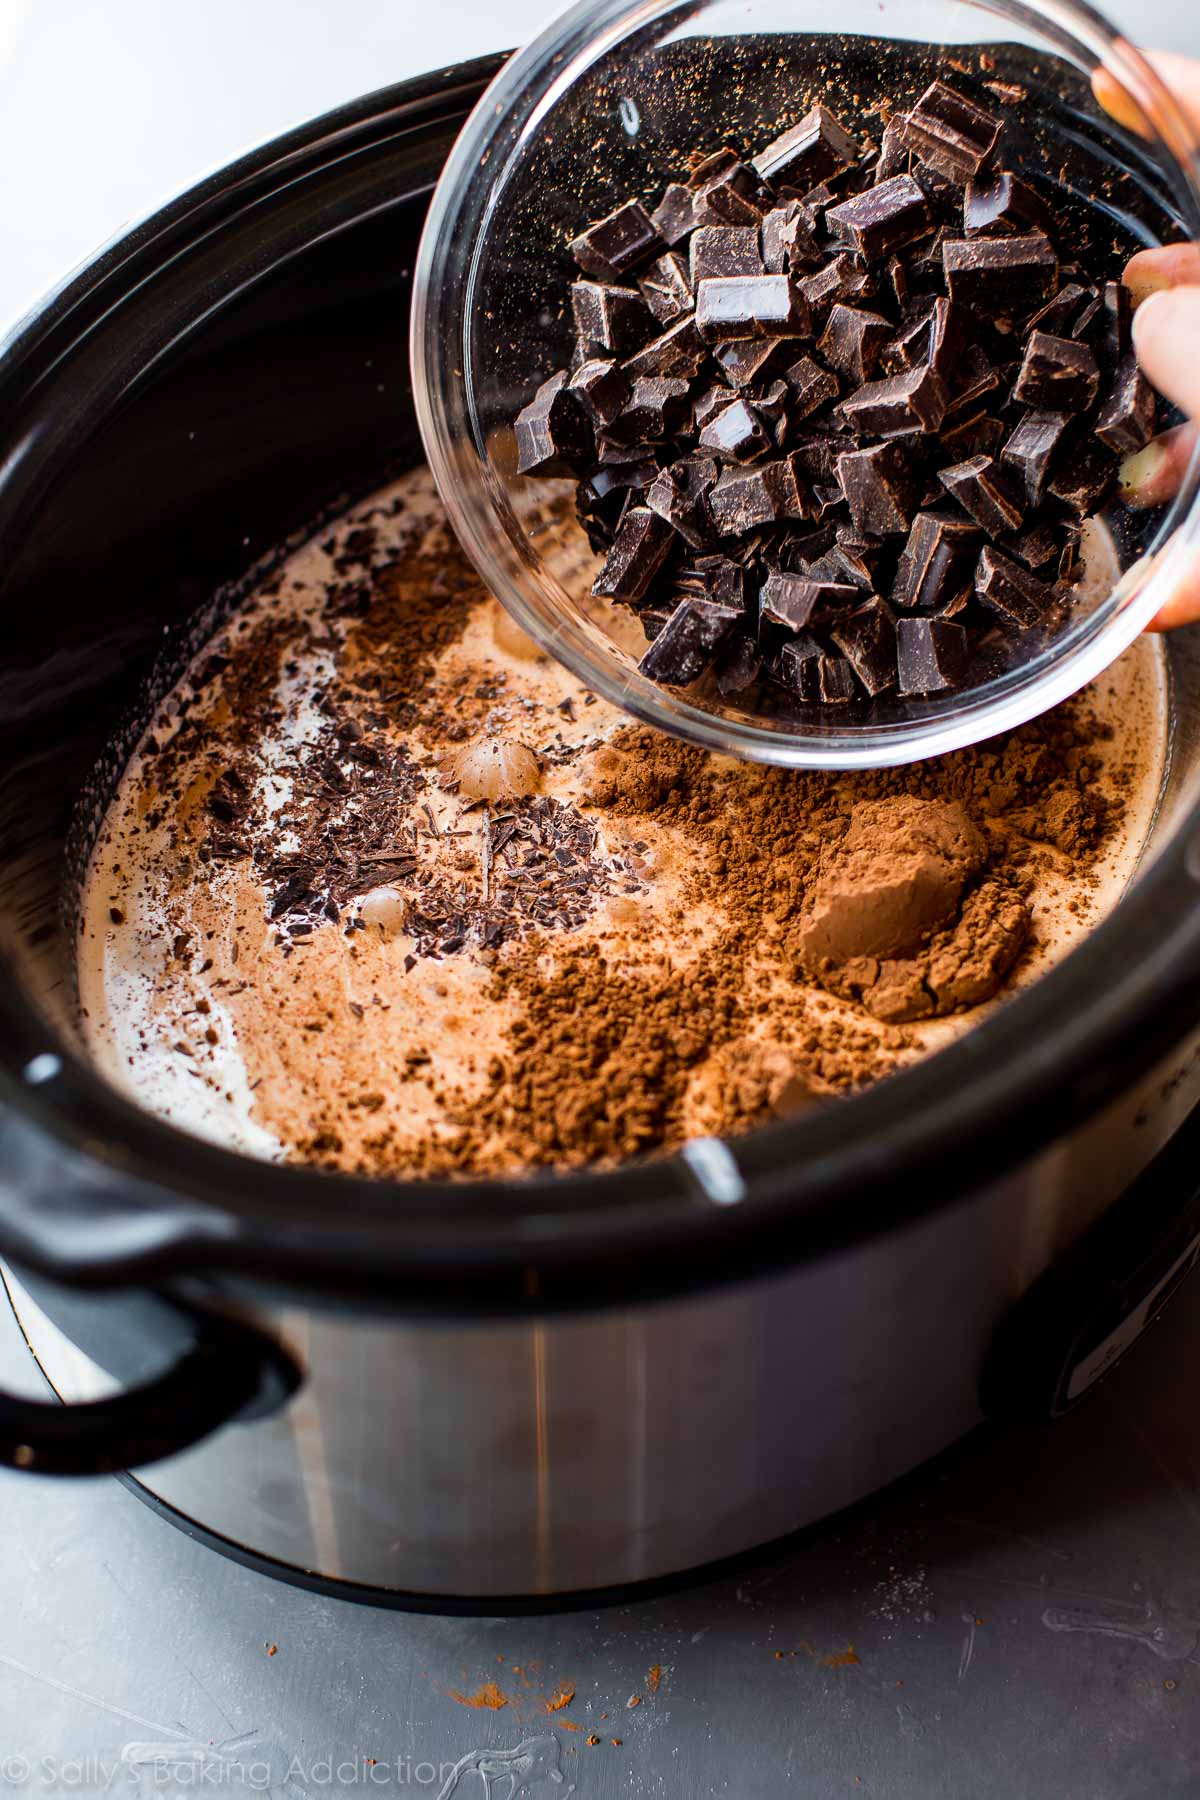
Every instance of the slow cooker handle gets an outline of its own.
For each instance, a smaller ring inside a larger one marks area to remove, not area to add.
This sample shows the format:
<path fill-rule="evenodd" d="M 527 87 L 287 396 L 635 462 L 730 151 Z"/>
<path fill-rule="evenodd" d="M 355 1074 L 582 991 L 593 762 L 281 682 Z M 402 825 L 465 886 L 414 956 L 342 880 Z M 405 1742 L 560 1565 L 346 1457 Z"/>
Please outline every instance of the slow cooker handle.
<path fill-rule="evenodd" d="M 249 1326 L 207 1315 L 197 1319 L 197 1338 L 164 1373 L 132 1389 L 98 1400 L 75 1403 L 33 1400 L 0 1392 L 0 1465 L 19 1470 L 64 1475 L 96 1475 L 142 1467 L 190 1448 L 228 1422 L 265 1416 L 281 1407 L 299 1385 L 300 1371 L 285 1349 Z"/>
<path fill-rule="evenodd" d="M 1075 1407 L 1124 1357 L 1157 1320 L 1200 1261 L 1200 1109 L 1195 1108 L 1126 1194 L 1040 1277 L 1000 1323 L 985 1362 L 979 1395 L 985 1414 L 1000 1421 L 1029 1423 L 1058 1418 Z"/>

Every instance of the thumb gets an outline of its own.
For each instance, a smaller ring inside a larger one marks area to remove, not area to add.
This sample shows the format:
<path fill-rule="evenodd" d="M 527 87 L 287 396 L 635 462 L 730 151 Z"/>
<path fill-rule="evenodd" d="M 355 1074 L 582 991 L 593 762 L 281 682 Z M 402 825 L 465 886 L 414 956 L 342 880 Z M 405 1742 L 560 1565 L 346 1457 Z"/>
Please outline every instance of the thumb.
<path fill-rule="evenodd" d="M 1150 294 L 1136 310 L 1133 320 L 1133 338 L 1139 362 L 1149 379 L 1159 391 L 1194 419 L 1200 419 L 1200 287 L 1182 287 Z"/>

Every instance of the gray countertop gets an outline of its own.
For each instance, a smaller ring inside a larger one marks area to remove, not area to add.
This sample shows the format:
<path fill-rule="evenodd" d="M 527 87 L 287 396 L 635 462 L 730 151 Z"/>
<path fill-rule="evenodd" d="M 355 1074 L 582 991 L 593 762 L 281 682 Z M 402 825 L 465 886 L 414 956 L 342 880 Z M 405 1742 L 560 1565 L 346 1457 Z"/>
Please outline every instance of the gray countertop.
<path fill-rule="evenodd" d="M 21 1795 L 265 1790 L 294 1800 L 367 1788 L 445 1796 L 732 1796 L 734 1800 L 874 1794 L 901 1800 L 1111 1800 L 1200 1794 L 1200 1315 L 1193 1287 L 1086 1408 L 1051 1430 L 976 1438 L 890 1492 L 729 1576 L 616 1609 L 515 1620 L 420 1617 L 361 1608 L 276 1584 L 189 1541 L 117 1484 L 0 1476 L 0 1786 Z M 10 318 L 120 223 L 243 146 L 369 87 L 524 36 L 549 9 L 523 0 L 502 10 L 469 0 L 438 9 L 374 0 L 212 0 L 203 8 L 164 7 L 159 0 L 0 0 L 0 133 L 10 174 L 0 215 L 0 318 Z M 1123 0 L 1116 12 L 1138 38 L 1200 50 L 1200 14 L 1176 0 Z M 12 1318 L 0 1316 L 0 1383 L 39 1388 Z M 462 1703 L 491 1681 L 507 1699 L 498 1711 Z M 545 1704 L 566 1685 L 575 1698 L 555 1714 Z"/>
<path fill-rule="evenodd" d="M 874 1795 L 894 1800 L 1171 1800 L 1200 1793 L 1200 1314 L 1194 1283 L 1090 1403 L 1054 1427 L 1004 1435 L 983 1432 L 889 1492 L 718 1579 L 614 1609 L 515 1619 L 429 1617 L 375 1610 L 291 1588 L 233 1563 L 187 1538 L 117 1483 L 0 1475 L 0 1787 L 34 1800 L 48 1794 L 257 1790 L 294 1800 L 363 1789 L 509 1800 L 509 1773 L 529 1800 L 641 1795 L 683 1800 Z M 0 1318 L 0 1384 L 38 1381 L 10 1315 Z M 508 1701 L 499 1711 L 463 1704 L 491 1682 Z M 545 1706 L 567 1687 L 575 1697 L 557 1713 Z"/>

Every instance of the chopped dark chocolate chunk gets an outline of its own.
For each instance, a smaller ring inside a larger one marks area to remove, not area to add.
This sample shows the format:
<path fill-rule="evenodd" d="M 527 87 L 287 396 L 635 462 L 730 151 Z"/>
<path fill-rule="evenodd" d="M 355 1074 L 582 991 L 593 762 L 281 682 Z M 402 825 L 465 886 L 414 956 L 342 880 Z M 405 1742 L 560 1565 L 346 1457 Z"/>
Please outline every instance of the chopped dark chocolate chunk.
<path fill-rule="evenodd" d="M 710 673 L 715 693 L 736 697 L 773 680 L 816 709 L 888 693 L 934 694 L 973 678 L 1006 628 L 1057 628 L 1078 574 L 1082 520 L 1102 505 L 1117 482 L 1119 456 L 1143 445 L 1155 427 L 1156 402 L 1131 353 L 1128 293 L 1074 259 L 1092 239 L 1081 231 L 1060 264 L 1041 153 L 1005 168 L 998 157 L 1000 114 L 936 80 L 906 112 L 889 118 L 879 145 L 858 143 L 820 106 L 751 161 L 731 146 L 693 157 L 653 210 L 633 199 L 582 231 L 572 245 L 586 277 L 570 287 L 576 339 L 568 368 L 543 385 L 516 421 L 520 472 L 574 475 L 576 516 L 602 564 L 594 589 L 634 609 L 650 644 L 644 666 L 654 679 L 684 684 Z M 1019 148 L 1040 144 L 1035 121 Z"/>
<path fill-rule="evenodd" d="M 754 170 L 781 192 L 800 195 L 858 161 L 859 146 L 831 112 L 818 104 L 798 122 L 770 143 L 753 161 Z"/>
<path fill-rule="evenodd" d="M 641 348 L 653 332 L 654 320 L 641 294 L 636 289 L 590 281 L 576 281 L 571 288 L 572 306 L 577 336 L 586 348 L 625 357 Z"/>
<path fill-rule="evenodd" d="M 667 325 L 691 312 L 694 305 L 694 297 L 689 279 L 687 266 L 681 256 L 675 250 L 668 250 L 654 262 L 638 281 L 638 288 L 648 308 L 660 324 Z"/>
<path fill-rule="evenodd" d="M 736 160 L 694 189 L 694 220 L 698 227 L 726 224 L 759 226 L 762 216 L 774 205 L 774 196 L 750 166 Z"/>
<path fill-rule="evenodd" d="M 989 159 L 998 142 L 1002 121 L 942 81 L 935 79 L 908 112 L 900 115 L 896 121 L 900 138 L 925 164 L 959 184 L 979 175 Z"/>
<path fill-rule="evenodd" d="M 928 363 L 865 385 L 842 401 L 841 412 L 856 430 L 869 435 L 886 437 L 936 431 L 945 413 L 948 398 L 942 380 Z"/>
<path fill-rule="evenodd" d="M 570 249 L 578 265 L 587 273 L 607 282 L 617 282 L 664 248 L 664 244 L 655 224 L 640 202 L 635 199 L 626 202 L 605 218 L 592 225 L 570 243 Z"/>
<path fill-rule="evenodd" d="M 1099 370 L 1092 352 L 1085 344 L 1057 337 L 1041 331 L 1034 331 L 1028 339 L 1020 371 L 1013 392 L 1013 398 L 1020 404 L 1039 409 L 1073 413 L 1087 410 L 1095 402 L 1099 385 Z"/>
<path fill-rule="evenodd" d="M 761 254 L 763 268 L 769 273 L 794 273 L 823 262 L 823 254 L 814 234 L 815 218 L 799 200 L 792 200 L 766 213 L 761 226 Z"/>
<path fill-rule="evenodd" d="M 710 512 L 721 536 L 741 536 L 757 527 L 788 518 L 801 519 L 806 513 L 806 492 L 792 456 L 778 461 L 763 463 L 749 469 L 726 468 L 707 497 Z"/>
<path fill-rule="evenodd" d="M 762 275 L 765 271 L 760 248 L 759 232 L 754 226 L 711 226 L 696 230 L 691 237 L 689 249 L 689 272 L 691 286 L 694 290 L 701 280 L 726 277 Z"/>
<path fill-rule="evenodd" d="M 784 371 L 784 378 L 794 397 L 791 408 L 792 422 L 799 422 L 837 398 L 840 391 L 837 377 L 805 353 Z"/>
<path fill-rule="evenodd" d="M 719 692 L 725 697 L 741 694 L 758 682 L 762 671 L 762 660 L 755 639 L 745 632 L 735 630 L 719 649 L 714 669 L 715 684 Z"/>
<path fill-rule="evenodd" d="M 534 398 L 518 415 L 515 426 L 518 455 L 517 470 L 520 474 L 561 475 L 575 472 L 585 465 L 592 451 L 591 432 L 581 400 L 568 388 L 568 372 L 561 369 L 540 386 Z"/>
<path fill-rule="evenodd" d="M 873 296 L 875 285 L 868 271 L 856 265 L 848 253 L 840 253 L 815 272 L 798 278 L 797 283 L 814 317 L 825 314 L 835 301 L 852 302 Z"/>
<path fill-rule="evenodd" d="M 947 513 L 922 511 L 914 518 L 905 547 L 898 560 L 891 596 L 894 606 L 931 609 L 942 605 L 972 585 L 971 576 L 979 545 L 980 530 L 974 523 Z"/>
<path fill-rule="evenodd" d="M 818 352 L 826 364 L 849 382 L 857 386 L 871 379 L 884 344 L 892 335 L 890 324 L 878 314 L 839 303 L 832 307 L 825 330 L 817 346 Z"/>
<path fill-rule="evenodd" d="M 672 466 L 661 470 L 646 492 L 646 505 L 669 525 L 690 547 L 702 547 L 711 540 L 712 532 L 703 503 L 704 495 L 717 479 L 718 467 L 715 461 L 707 457 L 698 456 L 681 460 Z"/>
<path fill-rule="evenodd" d="M 885 601 L 874 596 L 831 627 L 829 635 L 850 665 L 862 686 L 872 698 L 897 684 L 897 639 L 895 618 Z"/>
<path fill-rule="evenodd" d="M 771 440 L 761 420 L 745 399 L 739 397 L 713 417 L 699 434 L 699 446 L 724 461 L 749 462 L 770 448 Z"/>
<path fill-rule="evenodd" d="M 739 610 L 708 599 L 688 597 L 680 601 L 643 656 L 639 666 L 641 672 L 656 682 L 678 686 L 688 686 L 699 678 L 711 664 L 720 645 L 743 617 Z"/>
<path fill-rule="evenodd" d="M 963 628 L 947 620 L 935 618 L 900 618 L 896 625 L 899 693 L 906 696 L 921 696 L 956 688 L 962 681 L 966 671 L 968 656 L 968 636 Z"/>
<path fill-rule="evenodd" d="M 1093 441 L 1079 447 L 1048 482 L 1048 493 L 1082 519 L 1095 513 L 1109 496 L 1117 483 L 1118 465 L 1115 456 L 1099 442 Z"/>
<path fill-rule="evenodd" d="M 629 507 L 622 518 L 603 567 L 593 583 L 593 593 L 627 602 L 636 602 L 645 596 L 655 576 L 663 566 L 676 539 L 670 526 L 646 506 L 638 505 Z"/>
<path fill-rule="evenodd" d="M 1085 305 L 1095 298 L 1090 290 L 1074 282 L 1067 282 L 1058 293 L 1030 318 L 1026 330 L 1031 332 L 1039 329 L 1060 337 L 1067 333 Z"/>
<path fill-rule="evenodd" d="M 1038 231 L 1032 234 L 1000 238 L 948 239 L 942 245 L 943 268 L 950 297 L 993 317 L 1024 311 L 1046 298 L 1058 281 L 1058 257 L 1048 238 Z"/>
<path fill-rule="evenodd" d="M 712 356 L 723 372 L 727 380 L 737 387 L 745 387 L 763 379 L 782 361 L 786 361 L 795 349 L 788 340 L 743 338 L 716 344 L 712 350 Z"/>
<path fill-rule="evenodd" d="M 860 531 L 884 535 L 908 531 L 916 504 L 917 486 L 908 452 L 899 442 L 892 440 L 863 450 L 843 453 L 836 458 L 838 478 L 855 524 Z"/>
<path fill-rule="evenodd" d="M 633 444 L 659 442 L 683 430 L 690 414 L 689 383 L 683 377 L 639 376 L 633 382 L 629 400 L 608 431 L 613 441 Z"/>
<path fill-rule="evenodd" d="M 981 602 L 1006 622 L 1023 630 L 1048 621 L 1054 598 L 1052 589 L 1032 575 L 1030 571 L 991 546 L 985 546 L 980 554 L 975 573 L 975 593 Z"/>
<path fill-rule="evenodd" d="M 1034 410 L 1027 412 L 1004 445 L 1000 459 L 1002 464 L 1019 483 L 1029 504 L 1034 507 L 1041 504 L 1052 463 L 1067 431 L 1068 419 L 1060 413 Z"/>
<path fill-rule="evenodd" d="M 815 621 L 826 621 L 848 612 L 861 598 L 855 585 L 794 574 L 775 572 L 768 576 L 759 592 L 759 641 L 764 650 L 774 650 L 786 635 L 798 633 Z"/>
<path fill-rule="evenodd" d="M 671 183 L 667 187 L 659 204 L 650 215 L 653 225 L 667 246 L 676 247 L 687 235 L 694 226 L 694 195 L 689 187 L 679 183 Z"/>
<path fill-rule="evenodd" d="M 701 369 L 707 353 L 696 327 L 694 317 L 690 314 L 678 320 L 665 331 L 627 359 L 623 367 L 630 376 L 694 376 Z"/>
<path fill-rule="evenodd" d="M 744 337 L 775 338 L 808 335 L 810 322 L 808 305 L 802 292 L 787 275 L 761 275 L 702 280 L 697 287 L 696 321 L 701 337 L 707 341 Z"/>
<path fill-rule="evenodd" d="M 630 383 L 624 371 L 613 361 L 604 359 L 588 359 L 571 374 L 567 386 L 578 397 L 594 424 L 602 427 L 610 425 L 626 405 L 630 395 Z"/>
<path fill-rule="evenodd" d="M 931 227 L 925 195 L 915 180 L 908 174 L 899 174 L 827 210 L 825 217 L 826 226 L 836 238 L 849 245 L 865 260 L 872 261 L 926 234 Z"/>
<path fill-rule="evenodd" d="M 1140 369 L 1133 351 L 1128 350 L 1121 361 L 1096 423 L 1096 436 L 1111 450 L 1121 455 L 1140 450 L 1149 441 L 1154 429 L 1156 405 L 1153 390 Z"/>
<path fill-rule="evenodd" d="M 993 458 L 982 454 L 938 472 L 938 480 L 947 491 L 989 535 L 995 536 L 1019 528 L 1023 518 L 1021 505 L 1004 480 Z"/>
<path fill-rule="evenodd" d="M 968 237 L 993 231 L 1014 232 L 1031 226 L 1048 233 L 1053 225 L 1049 210 L 1035 189 L 1008 170 L 997 170 L 968 181 L 964 198 L 963 217 L 964 232 Z"/>

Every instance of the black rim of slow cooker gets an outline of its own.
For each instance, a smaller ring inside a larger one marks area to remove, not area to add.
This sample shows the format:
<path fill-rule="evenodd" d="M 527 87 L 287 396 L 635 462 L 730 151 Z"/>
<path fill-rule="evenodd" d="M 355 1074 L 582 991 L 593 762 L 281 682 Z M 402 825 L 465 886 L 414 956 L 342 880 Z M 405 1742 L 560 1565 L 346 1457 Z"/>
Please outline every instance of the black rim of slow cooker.
<path fill-rule="evenodd" d="M 939 1055 L 851 1100 L 795 1123 L 769 1126 L 728 1143 L 744 1193 L 732 1204 L 727 1179 L 717 1192 L 679 1155 L 605 1172 L 464 1183 L 381 1182 L 253 1161 L 180 1132 L 125 1100 L 55 1036 L 10 969 L 0 964 L 0 1099 L 44 1132 L 65 1154 L 57 1188 L 70 1187 L 70 1151 L 85 1158 L 90 1176 L 73 1231 L 61 1194 L 55 1230 L 41 1228 L 34 1195 L 6 1194 L 0 1209 L 0 1249 L 62 1278 L 108 1285 L 199 1270 L 232 1270 L 311 1290 L 366 1292 L 412 1311 L 538 1309 L 660 1296 L 803 1262 L 913 1223 L 996 1179 L 1112 1100 L 1200 1022 L 1200 840 L 1190 819 L 1114 911 L 1066 961 Z M 192 239 L 288 183 L 296 172 L 407 123 L 461 117 L 504 59 L 487 58 L 372 93 L 263 146 L 190 190 L 99 253 L 22 321 L 0 354 L 0 392 L 27 394 L 111 303 Z M 104 1224 L 136 1214 L 156 1227 L 115 1241 Z M 49 1052 L 58 1072 L 33 1086 L 25 1071 Z"/>

